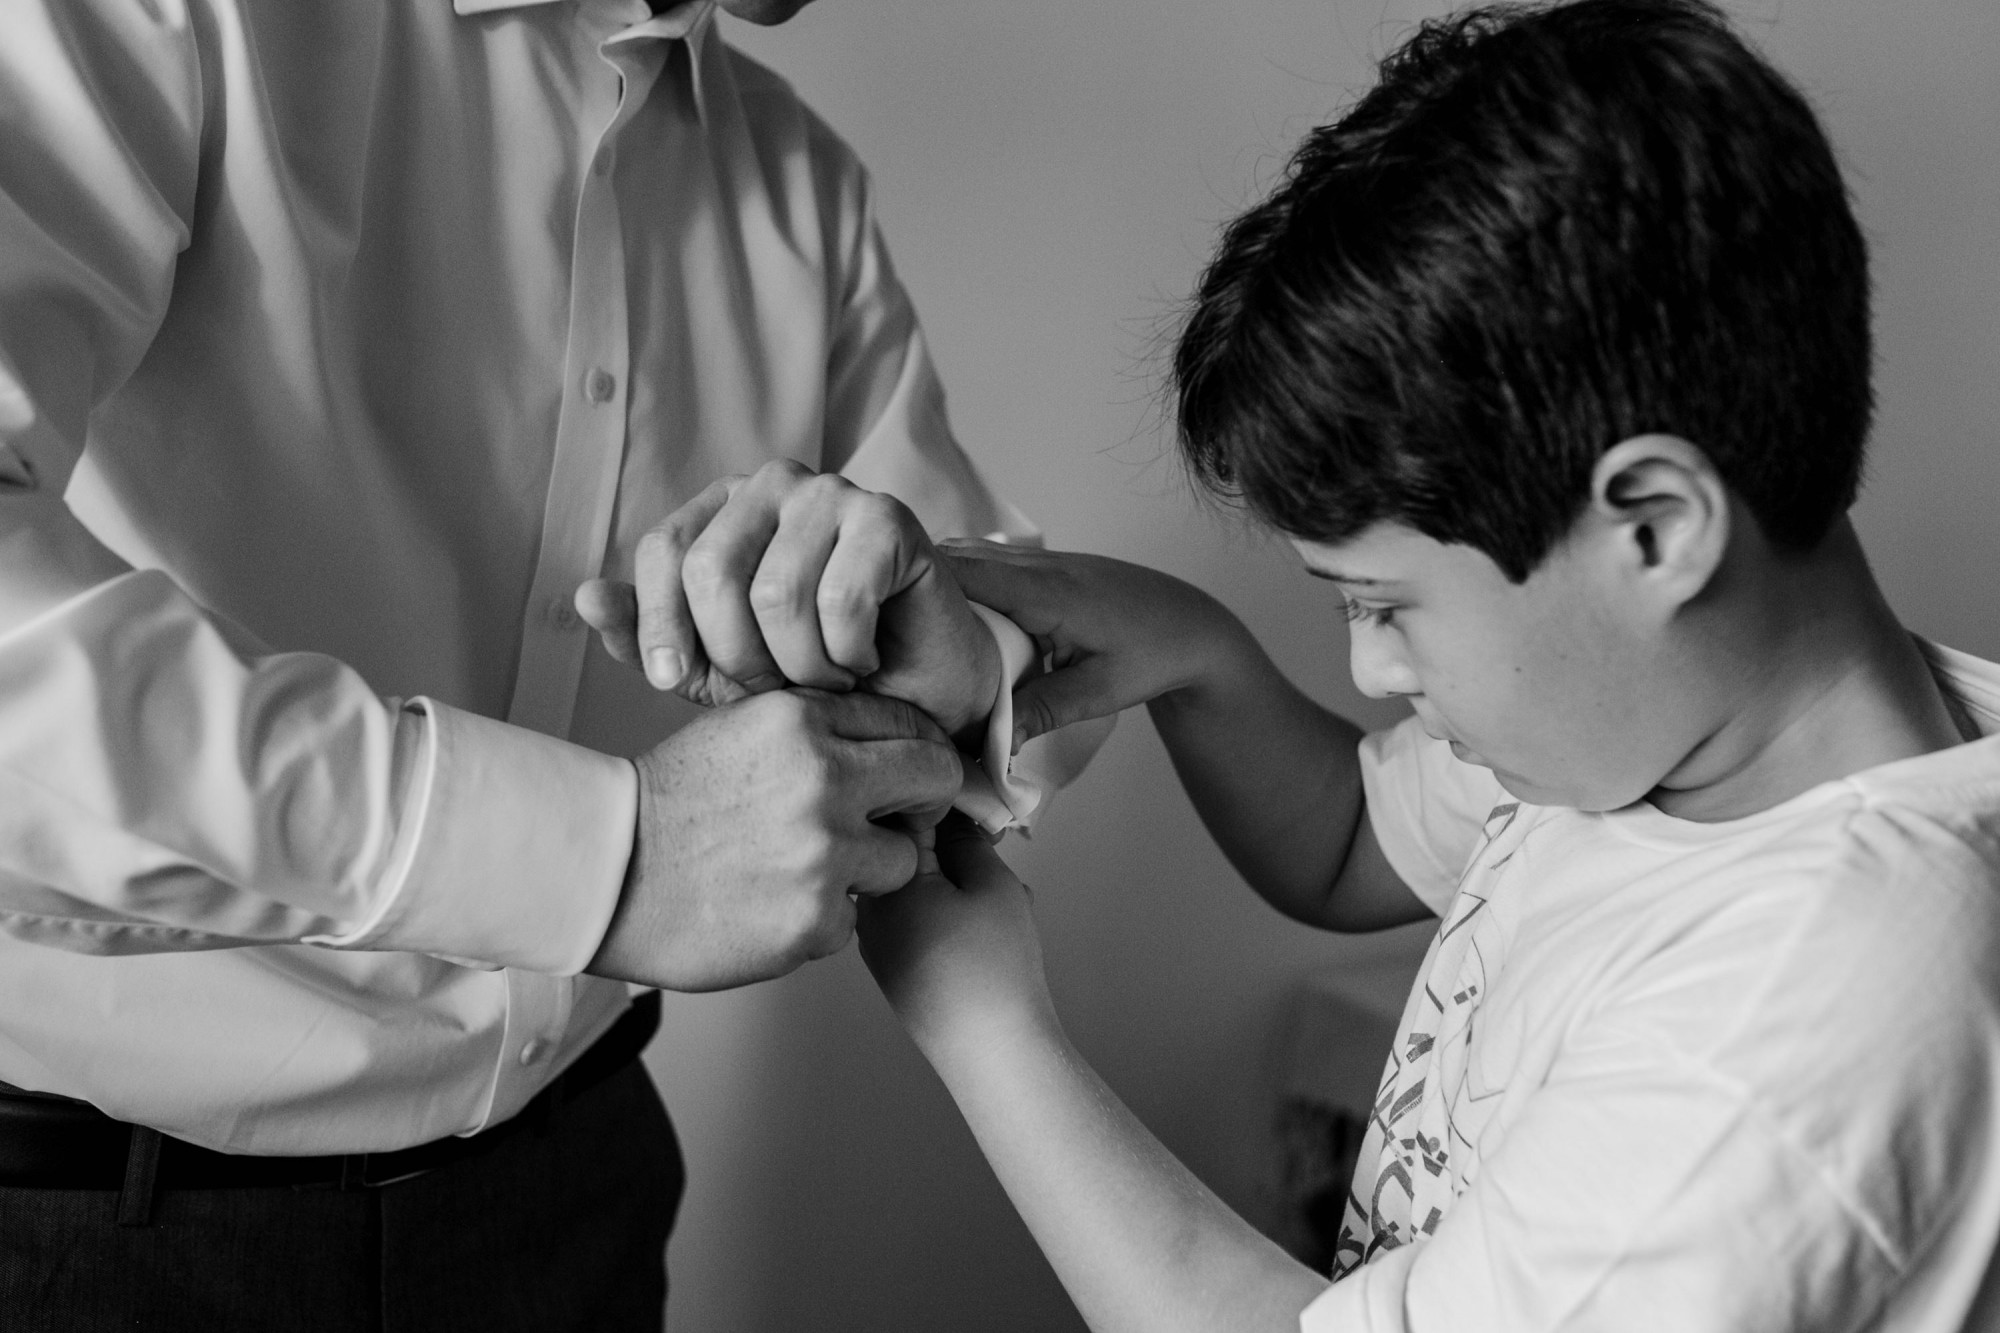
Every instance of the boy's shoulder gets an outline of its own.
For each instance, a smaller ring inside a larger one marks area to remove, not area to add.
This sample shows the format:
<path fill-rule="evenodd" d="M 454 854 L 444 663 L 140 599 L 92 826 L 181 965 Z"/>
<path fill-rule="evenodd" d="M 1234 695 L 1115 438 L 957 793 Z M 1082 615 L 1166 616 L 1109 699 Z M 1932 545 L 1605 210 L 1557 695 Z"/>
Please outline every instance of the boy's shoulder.
<path fill-rule="evenodd" d="M 1925 644 L 1939 680 L 1980 736 L 1957 746 L 1865 770 L 1743 819 L 1711 824 L 1675 819 L 1644 805 L 1596 815 L 1552 807 L 1528 807 L 1499 838 L 1476 848 L 1461 883 L 1465 892 L 1482 895 L 1527 990 L 1562 993 L 1554 1002 L 1583 1024 L 1614 1023 L 1623 1031 L 1810 1117 L 1815 1096 L 1852 1079 L 1933 1077 L 1937 1062 L 2000 1067 L 2000 802 L 2000 666 Z"/>
<path fill-rule="evenodd" d="M 2000 733 L 1866 771 L 1729 829 L 1681 829 L 1691 840 L 1624 863 L 1651 883 L 1607 883 L 1607 863 L 1590 857 L 1626 840 L 1613 816 L 1592 833 L 1571 811 L 1551 816 L 1549 833 L 1567 825 L 1579 841 L 1552 838 L 1550 849 L 1591 879 L 1606 901 L 1563 924 L 1555 914 L 1521 928 L 1552 927 L 1540 940 L 1519 939 L 1514 962 L 1576 972 L 1567 1015 L 1569 1040 L 1584 1049 L 1617 1048 L 1620 1058 L 1723 1091 L 1819 1176 L 1899 1257 L 1912 1257 L 1966 1189 L 1967 1153 L 1985 1162 L 2000 1155 L 2000 1126 L 1989 1091 L 2000 1078 Z M 1981 680 L 2000 685 L 2000 670 L 1979 663 Z"/>
<path fill-rule="evenodd" d="M 1704 947 L 1739 953 L 1737 966 L 1810 991 L 1833 978 L 1822 1001 L 1835 1009 L 1881 1003 L 1889 990 L 1907 989 L 1893 1001 L 1904 1014 L 1933 1000 L 1962 1010 L 1969 1000 L 2000 1012 L 2000 666 L 1925 644 L 1961 715 L 1982 734 L 1950 748 L 1881 765 L 1823 785 L 1759 814 L 1714 825 L 1672 819 L 1646 806 L 1594 817 L 1549 809 L 1538 813 L 1563 831 L 1551 849 L 1571 876 L 1594 882 L 1614 916 L 1624 887 L 1642 888 L 1627 906 L 1647 937 L 1662 941 L 1662 963 Z"/>
<path fill-rule="evenodd" d="M 2000 911 L 2000 665 L 1920 639 L 1918 643 L 1969 738 L 1964 744 L 1861 771 L 1840 783 L 1839 815 L 1830 835 L 1821 834 L 1827 864 L 1819 868 L 1831 890 L 1847 889 L 1891 912 L 1922 907 L 1947 917 L 1989 917 Z"/>

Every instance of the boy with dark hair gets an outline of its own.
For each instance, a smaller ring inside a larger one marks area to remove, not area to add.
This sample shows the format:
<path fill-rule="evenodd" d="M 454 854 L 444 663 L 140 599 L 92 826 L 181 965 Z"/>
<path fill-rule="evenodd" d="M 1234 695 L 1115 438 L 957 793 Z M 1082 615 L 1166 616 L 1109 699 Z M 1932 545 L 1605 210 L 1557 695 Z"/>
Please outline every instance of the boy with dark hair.
<path fill-rule="evenodd" d="M 1382 66 L 1380 85 L 1303 147 L 1278 192 L 1228 228 L 1175 360 L 1184 446 L 1195 475 L 1276 526 L 1346 601 L 1357 686 L 1411 702 L 1412 719 L 1368 738 L 1291 687 L 1228 611 L 1183 583 L 1110 559 L 968 547 L 947 558 L 965 591 L 1037 635 L 1054 668 L 1015 691 L 1019 737 L 1145 702 L 1203 819 L 1251 885 L 1284 913 L 1338 931 L 1442 917 L 1387 1066 L 1329 1286 L 1228 1212 L 1127 1113 L 1066 1042 L 1047 996 L 1025 892 L 981 838 L 946 832 L 939 875 L 863 906 L 862 949 L 1085 1316 L 1097 1330 L 1962 1330 L 2000 1322 L 1991 1263 L 2000 1214 L 2000 739 L 2000 668 L 1913 639 L 1883 603 L 1848 520 L 1870 416 L 1867 258 L 1830 148 L 1803 99 L 1699 0 L 1586 0 L 1563 6 L 1493 7 L 1427 26 Z"/>

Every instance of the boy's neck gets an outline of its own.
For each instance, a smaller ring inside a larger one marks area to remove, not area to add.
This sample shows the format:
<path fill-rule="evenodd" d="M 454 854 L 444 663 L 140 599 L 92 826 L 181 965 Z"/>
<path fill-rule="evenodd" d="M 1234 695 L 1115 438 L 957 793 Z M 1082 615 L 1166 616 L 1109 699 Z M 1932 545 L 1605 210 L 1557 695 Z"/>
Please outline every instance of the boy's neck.
<path fill-rule="evenodd" d="M 1709 823 L 1743 817 L 1779 804 L 1816 786 L 1872 767 L 1955 745 L 1967 738 L 1920 651 L 1881 596 L 1851 525 L 1844 519 L 1820 546 L 1805 556 L 1775 558 L 1735 573 L 1742 586 L 1721 596 L 1731 604 L 1718 611 L 1722 637 L 1714 662 L 1717 682 L 1741 681 L 1720 724 L 1704 738 L 1648 797 L 1653 805 L 1672 816 Z"/>

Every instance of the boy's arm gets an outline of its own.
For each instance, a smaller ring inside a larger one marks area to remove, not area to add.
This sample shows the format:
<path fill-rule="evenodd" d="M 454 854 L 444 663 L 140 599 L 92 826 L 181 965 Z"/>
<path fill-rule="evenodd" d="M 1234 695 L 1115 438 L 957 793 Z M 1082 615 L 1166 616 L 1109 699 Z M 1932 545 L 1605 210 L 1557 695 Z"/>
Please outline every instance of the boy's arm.
<path fill-rule="evenodd" d="M 1144 702 L 1203 823 L 1250 886 L 1282 913 L 1309 924 L 1346 931 L 1387 928 L 1431 915 L 1384 857 L 1366 813 L 1358 755 L 1361 729 L 1310 700 L 1282 675 L 1240 621 L 1206 593 L 1157 571 L 1103 557 L 976 545 L 945 547 L 950 569 L 968 596 L 1011 617 L 1051 655 L 1053 671 L 1023 683 L 1015 693 L 1016 741 Z"/>
<path fill-rule="evenodd" d="M 1848 932 L 1850 948 L 1825 964 L 1828 941 L 1815 936 L 1773 949 L 1797 925 L 1793 894 L 1700 929 L 1745 937 L 1740 943 L 1704 941 L 1686 958 L 1690 932 L 1620 981 L 1512 1115 L 1505 1138 L 1430 1237 L 1385 1250 L 1336 1285 L 1292 1261 L 1212 1195 L 1141 1126 L 1075 1053 L 1052 1011 L 1025 889 L 979 836 L 949 825 L 939 829 L 937 873 L 861 907 L 861 952 L 903 1024 L 948 1088 L 1008 1195 L 1096 1333 L 1346 1333 L 1507 1333 L 1522 1329 L 1830 1329 L 1880 1307 L 1920 1262 L 1937 1291 L 1937 1245 L 1960 1247 L 1961 1300 L 1986 1268 L 1997 1168 L 1976 1150 L 1996 1069 L 1988 1010 L 1960 1003 L 1975 965 L 1940 956 L 1938 931 Z M 1902 1007 L 1851 981 L 1879 942 L 1904 978 L 1942 961 L 1950 982 Z M 1800 1039 L 1816 1027 L 1838 1035 L 1828 1042 Z"/>
<path fill-rule="evenodd" d="M 940 830 L 938 853 L 946 876 L 924 876 L 902 892 L 862 905 L 862 951 L 895 1009 L 954 1097 L 1004 1188 L 1092 1329 L 1160 1333 L 1296 1333 L 1300 1312 L 1324 1290 L 1327 1280 L 1295 1261 L 1228 1208 L 1158 1142 L 1088 1067 L 1063 1034 L 1048 998 L 1026 892 L 983 839 L 962 826 Z"/>

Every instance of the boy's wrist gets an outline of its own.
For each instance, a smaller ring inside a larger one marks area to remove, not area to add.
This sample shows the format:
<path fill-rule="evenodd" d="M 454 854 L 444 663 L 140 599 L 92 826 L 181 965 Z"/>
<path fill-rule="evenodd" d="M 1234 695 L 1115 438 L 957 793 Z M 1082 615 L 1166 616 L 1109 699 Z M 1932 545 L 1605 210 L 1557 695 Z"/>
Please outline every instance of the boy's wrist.
<path fill-rule="evenodd" d="M 945 1011 L 925 1015 L 903 1014 L 903 1021 L 915 1044 L 949 1088 L 1003 1071 L 1024 1052 L 1059 1047 L 1068 1042 L 1045 989 L 1033 997 L 1021 996 L 997 1003 L 992 997 L 969 999 Z"/>

